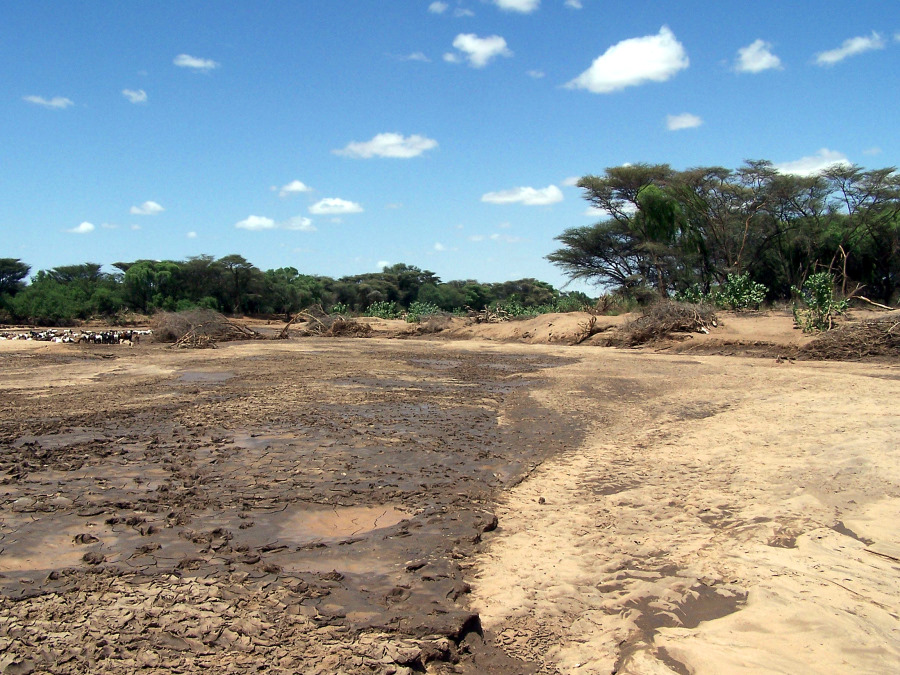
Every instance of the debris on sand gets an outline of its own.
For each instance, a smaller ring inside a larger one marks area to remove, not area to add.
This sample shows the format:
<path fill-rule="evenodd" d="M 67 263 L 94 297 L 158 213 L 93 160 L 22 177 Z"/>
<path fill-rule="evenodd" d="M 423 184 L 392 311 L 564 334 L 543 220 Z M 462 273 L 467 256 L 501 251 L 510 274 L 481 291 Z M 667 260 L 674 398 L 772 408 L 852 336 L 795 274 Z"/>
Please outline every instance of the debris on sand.
<path fill-rule="evenodd" d="M 215 348 L 217 342 L 262 339 L 266 338 L 261 334 L 226 318 L 221 314 L 212 310 L 200 309 L 181 312 L 162 312 L 155 315 L 152 322 L 155 339 L 160 342 L 172 343 L 172 348 Z"/>
<path fill-rule="evenodd" d="M 605 346 L 632 347 L 671 337 L 676 333 L 709 333 L 709 328 L 717 326 L 717 316 L 710 306 L 670 301 L 662 301 L 644 309 L 640 316 L 622 325 L 606 342 Z"/>
<path fill-rule="evenodd" d="M 818 360 L 851 360 L 881 356 L 900 357 L 900 319 L 893 317 L 867 320 L 844 324 L 832 330 L 824 332 L 808 344 L 801 348 L 801 354 L 807 358 Z"/>

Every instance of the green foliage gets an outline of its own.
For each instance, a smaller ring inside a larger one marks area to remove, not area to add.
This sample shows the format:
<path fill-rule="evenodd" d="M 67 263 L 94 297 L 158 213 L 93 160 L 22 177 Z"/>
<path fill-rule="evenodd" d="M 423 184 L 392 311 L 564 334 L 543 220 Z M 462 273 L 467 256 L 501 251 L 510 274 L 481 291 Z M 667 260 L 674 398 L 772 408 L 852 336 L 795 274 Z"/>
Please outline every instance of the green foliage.
<path fill-rule="evenodd" d="M 889 305 L 900 291 L 900 175 L 894 167 L 874 170 L 838 165 L 813 176 L 796 176 L 779 173 L 771 162 L 754 160 L 734 170 L 706 166 L 677 172 L 664 165 L 632 165 L 608 168 L 601 176 L 586 176 L 577 183 L 585 192 L 585 198 L 607 217 L 593 225 L 568 229 L 556 238 L 563 245 L 546 257 L 572 278 L 591 281 L 621 295 L 629 295 L 641 301 L 645 289 L 651 289 L 659 299 L 679 290 L 678 297 L 699 301 L 700 291 L 720 286 L 722 306 L 738 308 L 757 306 L 759 294 L 748 279 L 765 286 L 769 300 L 789 299 L 791 290 L 822 265 L 841 272 L 841 287 L 865 286 Z"/>
<path fill-rule="evenodd" d="M 345 315 L 350 313 L 350 306 L 344 303 L 338 302 L 332 306 L 330 314 L 335 315 Z"/>
<path fill-rule="evenodd" d="M 827 272 L 820 272 L 810 276 L 800 288 L 793 288 L 795 294 L 799 296 L 805 307 L 800 307 L 796 302 L 793 307 L 794 321 L 806 333 L 828 330 L 833 327 L 835 317 L 845 312 L 849 303 L 846 299 L 836 300 L 834 290 L 834 276 Z"/>
<path fill-rule="evenodd" d="M 442 313 L 441 308 L 434 304 L 416 301 L 410 304 L 406 316 L 407 323 L 418 323 L 424 318 Z"/>
<path fill-rule="evenodd" d="M 378 301 L 370 305 L 363 313 L 364 316 L 374 317 L 384 319 L 398 319 L 403 313 L 394 301 Z"/>
<path fill-rule="evenodd" d="M 713 295 L 714 302 L 716 306 L 737 311 L 749 309 L 758 309 L 765 300 L 768 289 L 762 284 L 754 282 L 750 277 L 749 273 L 739 275 L 728 274 L 725 281 L 718 287 Z"/>

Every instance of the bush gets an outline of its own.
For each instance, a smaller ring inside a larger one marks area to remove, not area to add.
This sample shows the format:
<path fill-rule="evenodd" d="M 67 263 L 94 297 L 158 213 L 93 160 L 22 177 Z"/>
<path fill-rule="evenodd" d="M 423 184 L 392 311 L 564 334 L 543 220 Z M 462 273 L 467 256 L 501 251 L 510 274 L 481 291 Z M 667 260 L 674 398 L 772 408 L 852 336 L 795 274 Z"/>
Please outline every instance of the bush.
<path fill-rule="evenodd" d="M 708 305 L 687 304 L 669 300 L 663 300 L 643 310 L 640 316 L 623 324 L 607 342 L 607 346 L 636 346 L 669 337 L 674 333 L 709 332 L 709 328 L 717 326 L 717 319 L 712 307 Z"/>
<path fill-rule="evenodd" d="M 402 314 L 400 309 L 394 301 L 379 301 L 369 305 L 363 314 L 365 316 L 374 317 L 384 319 L 398 319 Z"/>
<path fill-rule="evenodd" d="M 715 295 L 715 302 L 716 306 L 737 311 L 748 309 L 757 309 L 765 300 L 768 290 L 766 286 L 751 280 L 749 273 L 740 275 L 728 274 L 725 282 L 719 286 Z"/>
<path fill-rule="evenodd" d="M 848 300 L 836 300 L 834 294 L 834 276 L 827 272 L 812 274 L 800 288 L 792 287 L 792 291 L 796 294 L 805 306 L 801 308 L 795 303 L 793 307 L 794 322 L 806 333 L 828 330 L 834 327 L 834 318 L 844 313 L 848 307 Z"/>
<path fill-rule="evenodd" d="M 430 303 L 417 301 L 410 304 L 409 308 L 406 315 L 406 321 L 409 323 L 419 323 L 423 317 L 426 317 L 441 314 L 442 310 L 437 305 Z"/>
<path fill-rule="evenodd" d="M 350 307 L 345 303 L 339 302 L 334 304 L 332 308 L 330 313 L 334 315 L 345 315 L 350 313 Z"/>

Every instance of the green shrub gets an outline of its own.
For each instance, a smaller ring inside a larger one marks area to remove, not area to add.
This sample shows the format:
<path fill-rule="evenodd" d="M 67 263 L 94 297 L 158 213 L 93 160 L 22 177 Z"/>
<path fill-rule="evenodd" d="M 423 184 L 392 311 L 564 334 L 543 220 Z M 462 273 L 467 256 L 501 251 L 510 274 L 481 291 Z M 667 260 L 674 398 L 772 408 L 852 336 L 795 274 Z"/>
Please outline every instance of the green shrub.
<path fill-rule="evenodd" d="M 432 303 L 416 301 L 410 304 L 409 308 L 406 315 L 406 321 L 409 323 L 418 323 L 425 317 L 441 314 L 442 312 L 441 308 Z"/>
<path fill-rule="evenodd" d="M 792 291 L 796 294 L 805 306 L 801 308 L 796 302 L 793 307 L 794 322 L 807 333 L 829 330 L 834 326 L 834 317 L 844 313 L 848 307 L 848 300 L 836 300 L 834 294 L 834 276 L 827 272 L 812 274 L 800 288 L 792 287 Z"/>
<path fill-rule="evenodd" d="M 728 274 L 725 282 L 718 287 L 714 296 L 716 306 L 737 311 L 749 309 L 758 309 L 765 299 L 768 289 L 762 284 L 752 281 L 748 272 L 741 275 Z"/>
<path fill-rule="evenodd" d="M 394 301 L 379 301 L 370 304 L 363 314 L 365 316 L 374 317 L 384 319 L 398 319 L 402 314 L 400 309 Z"/>
<path fill-rule="evenodd" d="M 350 313 L 350 307 L 346 303 L 338 302 L 333 305 L 330 313 L 333 315 L 345 315 Z"/>

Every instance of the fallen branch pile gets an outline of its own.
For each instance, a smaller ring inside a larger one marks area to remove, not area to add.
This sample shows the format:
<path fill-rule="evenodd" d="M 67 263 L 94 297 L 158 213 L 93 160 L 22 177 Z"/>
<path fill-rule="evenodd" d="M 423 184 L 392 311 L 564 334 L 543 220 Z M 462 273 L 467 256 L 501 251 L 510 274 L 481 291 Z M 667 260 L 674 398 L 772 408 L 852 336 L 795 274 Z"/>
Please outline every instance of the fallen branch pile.
<path fill-rule="evenodd" d="M 512 320 L 512 315 L 507 311 L 501 308 L 486 308 L 477 311 L 467 306 L 467 317 L 473 320 L 476 324 L 485 323 L 498 323 Z"/>
<path fill-rule="evenodd" d="M 330 315 L 326 313 L 319 307 L 314 307 L 296 314 L 284 327 L 277 338 L 284 339 L 288 338 L 288 330 L 291 325 L 300 321 L 305 321 L 305 325 L 298 330 L 298 334 L 302 336 L 329 337 L 370 337 L 373 331 L 369 324 L 339 315 Z"/>
<path fill-rule="evenodd" d="M 709 306 L 671 301 L 663 301 L 646 308 L 640 316 L 625 323 L 606 341 L 606 346 L 632 347 L 671 337 L 675 333 L 708 333 L 710 328 L 717 326 L 717 319 L 713 309 Z"/>
<path fill-rule="evenodd" d="M 868 320 L 844 324 L 832 330 L 824 332 L 808 344 L 801 348 L 801 354 L 807 358 L 818 360 L 853 360 L 876 356 L 900 357 L 900 321 L 895 317 Z"/>
<path fill-rule="evenodd" d="M 162 312 L 153 317 L 153 329 L 155 340 L 160 342 L 171 343 L 172 348 L 215 348 L 217 342 L 262 339 L 267 339 L 263 335 L 230 320 L 219 313 L 211 310 L 192 310 L 178 313 Z"/>

